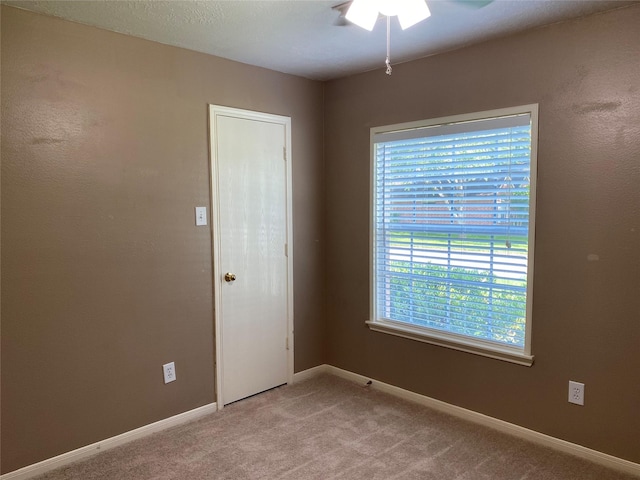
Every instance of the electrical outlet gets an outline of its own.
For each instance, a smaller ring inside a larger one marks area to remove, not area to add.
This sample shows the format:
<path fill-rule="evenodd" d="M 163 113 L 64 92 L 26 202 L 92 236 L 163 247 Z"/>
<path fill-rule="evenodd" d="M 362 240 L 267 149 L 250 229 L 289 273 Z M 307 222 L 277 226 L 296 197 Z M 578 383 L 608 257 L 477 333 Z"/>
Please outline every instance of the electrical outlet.
<path fill-rule="evenodd" d="M 176 373 L 174 361 L 163 365 L 164 379 L 164 383 L 166 384 L 172 382 L 176 380 Z"/>
<path fill-rule="evenodd" d="M 580 405 L 584 406 L 584 398 L 585 384 L 573 381 L 569 381 L 569 386 L 568 399 L 569 403 Z"/>

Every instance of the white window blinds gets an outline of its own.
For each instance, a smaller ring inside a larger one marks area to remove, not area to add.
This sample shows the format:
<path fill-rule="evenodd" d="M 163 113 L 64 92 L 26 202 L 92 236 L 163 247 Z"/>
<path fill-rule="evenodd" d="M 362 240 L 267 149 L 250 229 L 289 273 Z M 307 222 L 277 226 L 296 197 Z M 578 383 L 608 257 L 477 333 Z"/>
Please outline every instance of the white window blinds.
<path fill-rule="evenodd" d="M 524 351 L 527 338 L 527 309 L 530 213 L 532 130 L 530 113 L 512 115 L 408 129 L 379 132 L 373 135 L 374 198 L 373 243 L 375 321 L 400 322 L 411 326 L 509 347 Z"/>

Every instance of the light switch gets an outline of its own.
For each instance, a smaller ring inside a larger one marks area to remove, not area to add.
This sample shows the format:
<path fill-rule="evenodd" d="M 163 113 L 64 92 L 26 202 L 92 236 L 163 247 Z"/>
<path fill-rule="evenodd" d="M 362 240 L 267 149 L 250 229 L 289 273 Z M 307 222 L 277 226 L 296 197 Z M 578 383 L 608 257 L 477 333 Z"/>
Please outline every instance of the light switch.
<path fill-rule="evenodd" d="M 195 207 L 196 219 L 196 226 L 203 226 L 207 225 L 207 218 L 206 207 Z"/>

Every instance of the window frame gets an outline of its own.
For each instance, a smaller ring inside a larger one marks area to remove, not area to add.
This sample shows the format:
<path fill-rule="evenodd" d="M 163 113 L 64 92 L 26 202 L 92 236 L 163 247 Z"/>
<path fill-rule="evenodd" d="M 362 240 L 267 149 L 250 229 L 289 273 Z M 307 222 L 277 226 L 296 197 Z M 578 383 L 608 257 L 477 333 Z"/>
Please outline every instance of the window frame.
<path fill-rule="evenodd" d="M 370 272 L 370 319 L 365 322 L 371 330 L 483 356 L 530 367 L 534 360 L 531 350 L 534 260 L 535 241 L 538 131 L 538 104 L 525 105 L 403 123 L 370 128 L 370 236 L 370 250 L 369 254 Z M 375 138 L 378 134 L 416 129 L 441 125 L 481 120 L 487 120 L 498 117 L 530 114 L 531 131 L 530 185 L 529 198 L 529 216 L 525 338 L 523 349 L 454 333 L 440 331 L 398 321 L 378 318 L 377 312 L 376 223 L 376 212 L 377 188 Z"/>

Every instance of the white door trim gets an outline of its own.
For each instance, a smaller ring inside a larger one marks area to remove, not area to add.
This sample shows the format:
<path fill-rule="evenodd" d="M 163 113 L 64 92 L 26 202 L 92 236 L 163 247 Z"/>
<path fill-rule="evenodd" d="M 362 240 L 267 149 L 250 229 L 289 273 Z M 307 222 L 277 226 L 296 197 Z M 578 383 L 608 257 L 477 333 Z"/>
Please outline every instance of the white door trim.
<path fill-rule="evenodd" d="M 211 223 L 212 233 L 212 248 L 214 304 L 215 368 L 216 404 L 219 411 L 224 406 L 223 391 L 222 365 L 223 359 L 222 352 L 223 344 L 221 336 L 221 293 L 218 279 L 221 278 L 220 237 L 220 207 L 217 195 L 218 187 L 218 174 L 216 149 L 217 141 L 216 120 L 217 116 L 223 116 L 274 123 L 284 126 L 286 146 L 283 154 L 286 165 L 286 200 L 287 218 L 286 223 L 287 261 L 287 380 L 289 384 L 293 383 L 294 373 L 294 344 L 293 273 L 293 235 L 292 212 L 292 176 L 291 153 L 291 118 L 283 116 L 210 104 L 209 109 L 210 151 L 210 188 L 212 219 Z"/>

